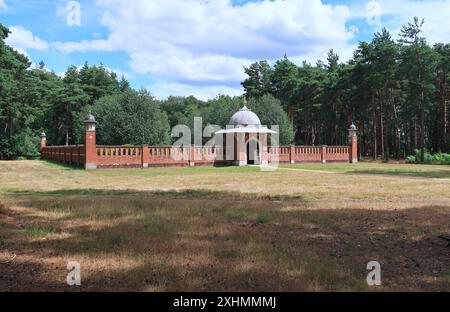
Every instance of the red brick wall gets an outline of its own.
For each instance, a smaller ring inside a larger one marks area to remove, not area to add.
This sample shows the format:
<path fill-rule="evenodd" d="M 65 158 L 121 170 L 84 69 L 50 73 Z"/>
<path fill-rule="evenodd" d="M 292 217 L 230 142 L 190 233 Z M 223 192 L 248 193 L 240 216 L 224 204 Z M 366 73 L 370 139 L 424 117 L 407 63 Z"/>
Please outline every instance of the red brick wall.
<path fill-rule="evenodd" d="M 224 148 L 208 147 L 189 147 L 151 146 L 95 146 L 95 133 L 86 132 L 87 145 L 46 147 L 42 147 L 41 155 L 43 159 L 80 166 L 85 166 L 88 170 L 87 163 L 93 165 L 97 168 L 141 168 L 178 166 L 176 167 L 199 166 L 208 166 L 222 164 L 226 162 L 223 158 Z M 272 162 L 286 163 L 337 162 L 348 162 L 357 159 L 356 138 L 351 141 L 352 146 L 323 146 L 319 147 L 297 146 L 268 147 L 263 158 Z"/>
<path fill-rule="evenodd" d="M 78 145 L 76 146 L 64 146 L 44 147 L 42 148 L 41 155 L 42 158 L 48 160 L 78 166 L 82 166 L 86 163 L 85 158 L 85 149 L 83 145 Z"/>
<path fill-rule="evenodd" d="M 282 146 L 280 147 L 269 147 L 269 160 L 272 162 L 278 160 L 279 163 L 311 163 L 318 162 L 316 163 L 325 162 L 348 162 L 349 158 L 350 148 L 345 146 L 339 147 L 333 147 L 323 146 L 319 147 L 299 146 Z"/>
<path fill-rule="evenodd" d="M 75 146 L 66 146 L 42 147 L 41 157 L 44 159 L 79 166 L 83 166 L 88 163 L 95 164 L 97 168 L 139 168 L 176 166 L 180 167 L 212 165 L 222 164 L 226 162 L 217 156 L 224 154 L 224 148 L 208 147 L 193 147 L 189 148 L 160 146 L 97 146 L 92 150 L 87 150 L 84 145 L 79 145 Z M 280 147 L 269 147 L 267 157 L 269 162 L 292 163 L 349 162 L 349 159 L 357 156 L 357 151 L 351 147 L 332 147 L 282 146 Z"/>

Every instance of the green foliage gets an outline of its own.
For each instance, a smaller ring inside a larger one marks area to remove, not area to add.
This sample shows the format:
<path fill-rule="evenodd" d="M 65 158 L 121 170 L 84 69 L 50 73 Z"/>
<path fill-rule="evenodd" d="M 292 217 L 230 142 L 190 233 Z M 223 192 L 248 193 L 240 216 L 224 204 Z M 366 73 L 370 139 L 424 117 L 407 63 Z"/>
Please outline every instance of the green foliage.
<path fill-rule="evenodd" d="M 406 162 L 407 163 L 416 163 L 416 157 L 412 155 L 408 156 L 407 155 Z"/>
<path fill-rule="evenodd" d="M 194 117 L 201 117 L 201 107 L 204 103 L 192 96 L 188 97 L 175 97 L 171 96 L 166 100 L 162 102 L 162 107 L 168 116 L 171 129 L 178 125 L 186 125 L 193 129 L 194 123 Z"/>
<path fill-rule="evenodd" d="M 217 125 L 224 128 L 228 125 L 230 120 L 234 113 L 241 109 L 243 104 L 243 100 L 241 97 L 219 96 L 218 97 L 205 103 L 205 105 L 202 114 L 205 124 L 210 124 Z"/>
<path fill-rule="evenodd" d="M 84 108 L 78 116 L 78 135 L 80 142 L 84 134 L 83 120 L 90 111 L 96 118 L 98 123 L 97 128 L 97 142 L 101 145 L 123 145 L 127 144 L 136 145 L 165 145 L 170 144 L 170 129 L 168 119 L 166 113 L 161 110 L 160 103 L 153 98 L 146 90 L 137 91 L 129 91 L 104 97 L 97 101 L 94 106 L 88 106 Z"/>
<path fill-rule="evenodd" d="M 424 22 L 416 18 L 401 29 L 400 39 L 395 41 L 386 29 L 376 33 L 370 42 L 361 42 L 348 62 L 340 62 L 338 55 L 331 49 L 325 62 L 295 64 L 286 55 L 272 65 L 265 61 L 256 62 L 243 70 L 248 76 L 242 83 L 251 108 L 266 126 L 280 125 L 280 144 L 293 143 L 311 145 L 348 145 L 347 128 L 354 121 L 360 132 L 360 155 L 380 160 L 412 154 L 418 148 L 421 153 L 407 158 L 409 162 L 447 163 L 447 155 L 438 152 L 450 152 L 449 88 L 450 74 L 450 44 L 438 43 L 431 47 L 421 35 Z M 226 127 L 232 115 L 243 106 L 243 97 L 220 96 L 205 102 L 194 97 L 171 97 L 163 101 L 157 101 L 146 91 L 135 92 L 124 77 L 119 78 L 100 64 L 92 66 L 87 63 L 81 68 L 69 66 L 63 79 L 47 69 L 42 62 L 33 69 L 29 59 L 4 43 L 10 31 L 0 23 L 0 159 L 34 158 L 38 156 L 38 135 L 45 130 L 49 145 L 82 144 L 84 131 L 83 118 L 91 111 L 99 121 L 97 136 L 100 144 L 171 144 L 170 128 L 183 123 L 193 129 L 194 117 L 203 117 L 203 126 L 210 124 Z"/>
<path fill-rule="evenodd" d="M 406 162 L 409 163 L 418 163 L 433 164 L 446 165 L 450 165 L 450 154 L 444 153 L 439 153 L 431 154 L 430 152 L 426 151 L 425 150 L 424 156 L 424 160 L 422 163 L 421 158 L 421 151 L 416 149 L 415 154 L 416 155 L 411 155 L 407 157 Z"/>
<path fill-rule="evenodd" d="M 339 57 L 332 49 L 328 55 L 326 63 L 320 61 L 313 65 L 305 62 L 299 65 L 295 64 L 285 56 L 280 60 L 276 61 L 273 67 L 258 62 L 245 69 L 248 77 L 243 83 L 247 96 L 260 98 L 265 94 L 270 93 L 278 99 L 286 112 L 295 132 L 295 140 L 296 144 L 319 145 L 348 145 L 347 130 L 352 121 L 356 124 L 360 132 L 360 156 L 387 160 L 392 157 L 398 158 L 413 153 L 414 149 L 422 150 L 420 158 L 425 158 L 424 152 L 427 147 L 432 152 L 450 151 L 450 122 L 448 115 L 450 97 L 448 93 L 450 77 L 450 44 L 437 43 L 432 48 L 421 35 L 424 22 L 416 18 L 401 29 L 400 39 L 396 42 L 385 28 L 376 33 L 370 42 L 360 42 L 351 60 L 345 63 L 339 62 Z"/>
<path fill-rule="evenodd" d="M 286 113 L 281 106 L 281 102 L 271 95 L 267 94 L 258 99 L 252 98 L 249 102 L 249 107 L 252 111 L 256 113 L 260 119 L 262 124 L 270 127 L 273 125 L 279 125 L 279 133 L 280 145 L 286 145 L 292 143 L 294 138 L 294 133 L 292 127 L 288 121 L 288 117 Z"/>
<path fill-rule="evenodd" d="M 170 124 L 172 128 L 177 125 L 186 125 L 193 130 L 194 117 L 203 117 L 203 127 L 210 125 L 216 125 L 224 129 L 228 125 L 232 115 L 242 108 L 243 104 L 243 97 L 218 96 L 217 98 L 207 101 L 201 101 L 191 97 L 186 98 L 180 97 L 169 97 L 167 100 L 162 102 L 162 106 L 169 116 Z M 280 125 L 280 144 L 289 144 L 293 142 L 294 134 L 286 113 L 281 105 L 281 102 L 271 95 L 267 94 L 260 97 L 250 98 L 248 106 L 260 117 L 262 124 L 267 126 Z M 203 138 L 206 141 L 210 138 Z"/>
<path fill-rule="evenodd" d="M 86 63 L 80 70 L 73 66 L 69 67 L 64 78 L 60 78 L 56 74 L 45 69 L 45 65 L 42 61 L 34 68 L 30 68 L 31 62 L 24 56 L 5 44 L 4 40 L 9 35 L 9 30 L 0 23 L 0 159 L 35 158 L 39 156 L 39 135 L 42 131 L 46 131 L 48 142 L 52 145 L 74 144 L 81 143 L 76 131 L 80 127 L 78 118 L 82 111 L 102 97 L 129 90 L 129 83 L 124 78 L 119 82 L 116 74 L 108 71 L 102 66 L 90 66 Z"/>
<path fill-rule="evenodd" d="M 260 61 L 253 64 L 247 68 L 243 68 L 248 77 L 242 84 L 246 93 L 247 97 L 253 97 L 257 98 L 261 97 L 266 94 L 272 93 L 273 83 L 272 85 L 273 74 L 273 70 L 267 61 Z"/>
<path fill-rule="evenodd" d="M 29 131 L 25 131 L 13 135 L 9 137 L 0 139 L 0 159 L 16 159 L 20 157 L 28 159 L 34 159 L 40 156 L 38 148 L 39 146 L 39 138 L 32 133 L 29 133 Z"/>

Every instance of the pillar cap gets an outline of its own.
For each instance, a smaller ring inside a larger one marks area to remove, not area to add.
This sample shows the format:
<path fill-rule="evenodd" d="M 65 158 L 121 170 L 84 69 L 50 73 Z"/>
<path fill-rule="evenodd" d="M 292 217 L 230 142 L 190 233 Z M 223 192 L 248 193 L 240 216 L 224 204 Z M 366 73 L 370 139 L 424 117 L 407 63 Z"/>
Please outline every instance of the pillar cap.
<path fill-rule="evenodd" d="M 46 133 L 44 132 L 42 132 L 40 136 L 41 139 L 45 139 L 46 137 Z"/>
<path fill-rule="evenodd" d="M 349 129 L 351 131 L 357 131 L 357 128 L 353 122 L 352 123 Z"/>
<path fill-rule="evenodd" d="M 94 116 L 92 114 L 88 114 L 85 119 L 84 122 L 87 123 L 92 123 L 96 124 L 97 123 Z"/>

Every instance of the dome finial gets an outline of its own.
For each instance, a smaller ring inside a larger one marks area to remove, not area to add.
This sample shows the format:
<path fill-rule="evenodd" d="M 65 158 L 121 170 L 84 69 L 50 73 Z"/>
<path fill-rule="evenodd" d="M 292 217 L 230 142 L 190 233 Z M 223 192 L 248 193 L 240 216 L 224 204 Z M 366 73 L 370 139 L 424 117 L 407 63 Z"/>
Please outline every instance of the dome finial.
<path fill-rule="evenodd" d="M 243 109 L 245 110 L 249 108 L 247 108 L 248 102 L 247 98 L 248 97 L 244 96 L 244 101 L 243 99 L 244 104 Z"/>

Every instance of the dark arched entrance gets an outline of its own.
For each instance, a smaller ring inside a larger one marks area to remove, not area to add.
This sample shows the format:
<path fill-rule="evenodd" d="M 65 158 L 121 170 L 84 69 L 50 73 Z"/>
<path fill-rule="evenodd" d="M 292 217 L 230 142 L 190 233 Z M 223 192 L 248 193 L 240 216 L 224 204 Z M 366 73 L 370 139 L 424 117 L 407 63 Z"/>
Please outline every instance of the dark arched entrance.
<path fill-rule="evenodd" d="M 255 140 L 249 140 L 247 143 L 246 153 L 247 155 L 247 164 L 250 165 L 254 165 L 259 164 L 259 157 L 260 153 L 259 146 L 258 142 Z"/>

